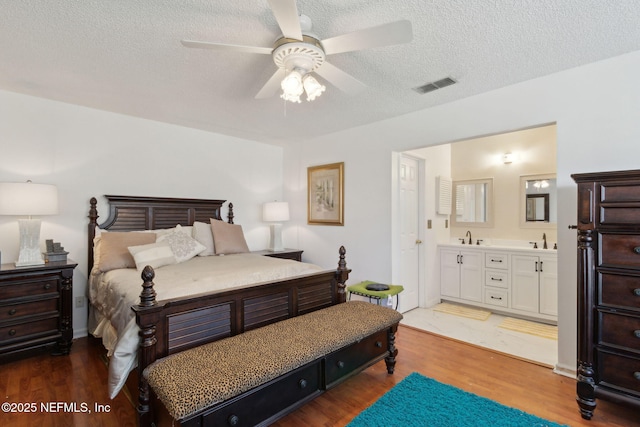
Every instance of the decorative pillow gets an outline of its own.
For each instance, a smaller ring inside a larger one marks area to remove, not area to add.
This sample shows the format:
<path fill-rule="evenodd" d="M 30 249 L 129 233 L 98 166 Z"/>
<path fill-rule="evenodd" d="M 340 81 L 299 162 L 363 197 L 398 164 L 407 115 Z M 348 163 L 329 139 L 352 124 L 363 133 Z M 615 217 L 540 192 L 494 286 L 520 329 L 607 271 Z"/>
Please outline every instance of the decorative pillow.
<path fill-rule="evenodd" d="M 211 219 L 211 228 L 214 242 L 215 252 L 217 255 L 224 254 L 245 253 L 249 251 L 243 232 L 242 227 L 239 225 L 229 224 L 221 220 Z"/>
<path fill-rule="evenodd" d="M 215 253 L 212 231 L 210 224 L 201 222 L 194 222 L 193 227 L 193 236 L 195 239 L 206 247 L 206 249 L 198 254 L 198 256 L 207 256 L 214 255 Z"/>
<path fill-rule="evenodd" d="M 177 262 L 180 263 L 189 260 L 207 248 L 182 230 L 182 228 L 179 224 L 173 232 L 161 236 L 156 240 L 159 242 L 168 242 Z"/>
<path fill-rule="evenodd" d="M 141 271 L 145 266 L 149 265 L 155 269 L 167 265 L 174 264 L 176 263 L 176 259 L 168 242 L 158 242 L 149 244 L 129 247 L 128 249 L 134 259 L 137 270 Z"/>
<path fill-rule="evenodd" d="M 116 269 L 125 268 L 135 268 L 135 262 L 127 247 L 154 243 L 156 239 L 156 233 L 124 232 L 105 232 L 101 233 L 99 245 L 100 246 L 98 262 L 97 266 L 100 271 L 105 272 Z"/>

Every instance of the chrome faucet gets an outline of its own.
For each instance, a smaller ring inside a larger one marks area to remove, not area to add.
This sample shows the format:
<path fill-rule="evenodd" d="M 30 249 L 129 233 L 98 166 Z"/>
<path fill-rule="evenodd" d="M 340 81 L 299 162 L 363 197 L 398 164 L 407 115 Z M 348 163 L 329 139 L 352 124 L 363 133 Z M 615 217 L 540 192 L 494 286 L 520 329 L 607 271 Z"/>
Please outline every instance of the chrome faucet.
<path fill-rule="evenodd" d="M 471 232 L 469 231 L 468 230 L 465 236 L 465 237 L 468 236 L 469 238 L 468 244 L 469 242 L 470 246 L 473 242 L 472 241 Z"/>
<path fill-rule="evenodd" d="M 546 237 L 546 233 L 543 233 L 543 249 L 548 249 Z"/>

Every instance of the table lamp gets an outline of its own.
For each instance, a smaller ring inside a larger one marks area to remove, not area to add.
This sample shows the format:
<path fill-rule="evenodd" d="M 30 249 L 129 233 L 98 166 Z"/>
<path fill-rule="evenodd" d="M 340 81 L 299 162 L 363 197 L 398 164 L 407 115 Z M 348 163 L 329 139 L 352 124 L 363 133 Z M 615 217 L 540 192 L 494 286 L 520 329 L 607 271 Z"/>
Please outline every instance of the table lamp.
<path fill-rule="evenodd" d="M 263 221 L 268 222 L 273 222 L 270 225 L 270 245 L 268 249 L 274 252 L 283 250 L 282 237 L 282 225 L 280 222 L 289 220 L 289 207 L 287 202 L 270 202 L 263 205 Z"/>
<path fill-rule="evenodd" d="M 45 184 L 36 184 L 29 181 L 25 183 L 0 183 L 0 215 L 17 216 L 28 216 L 28 219 L 19 219 L 20 249 L 18 261 L 14 264 L 18 267 L 45 264 L 40 249 L 40 234 L 41 220 L 31 216 L 50 215 L 57 214 L 58 208 L 57 186 Z"/>

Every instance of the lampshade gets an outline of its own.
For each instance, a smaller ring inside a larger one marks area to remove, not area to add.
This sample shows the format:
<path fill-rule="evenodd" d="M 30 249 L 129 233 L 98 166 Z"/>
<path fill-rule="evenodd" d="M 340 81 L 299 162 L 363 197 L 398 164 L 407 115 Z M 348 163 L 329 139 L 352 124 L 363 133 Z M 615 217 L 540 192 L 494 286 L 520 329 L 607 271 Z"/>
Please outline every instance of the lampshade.
<path fill-rule="evenodd" d="M 287 202 L 270 202 L 263 205 L 263 221 L 268 222 L 272 222 L 287 221 L 290 219 L 289 212 L 289 206 Z"/>
<path fill-rule="evenodd" d="M 53 215 L 58 213 L 58 206 L 57 187 L 52 185 L 27 182 L 25 183 L 0 183 L 0 215 L 30 216 Z"/>
<path fill-rule="evenodd" d="M 32 219 L 31 216 L 50 215 L 58 214 L 58 206 L 57 187 L 53 185 L 28 183 L 0 183 L 0 215 L 28 216 L 30 219 L 19 219 L 20 248 L 19 257 L 15 264 L 18 267 L 44 264 L 40 248 L 40 229 L 41 223 L 40 219 Z"/>

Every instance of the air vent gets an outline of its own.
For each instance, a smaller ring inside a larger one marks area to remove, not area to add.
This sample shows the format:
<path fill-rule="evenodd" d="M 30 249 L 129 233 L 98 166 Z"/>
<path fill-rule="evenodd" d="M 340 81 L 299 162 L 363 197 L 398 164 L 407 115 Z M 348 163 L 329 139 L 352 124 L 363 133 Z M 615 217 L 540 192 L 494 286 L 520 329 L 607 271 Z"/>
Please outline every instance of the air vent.
<path fill-rule="evenodd" d="M 440 80 L 432 82 L 412 89 L 419 93 L 423 94 L 455 84 L 456 82 L 455 80 L 449 77 L 447 77 Z"/>

